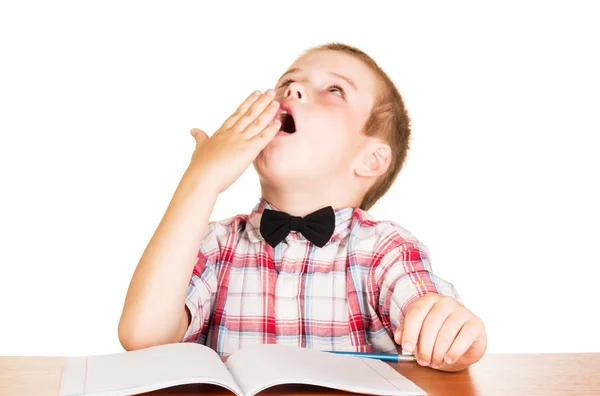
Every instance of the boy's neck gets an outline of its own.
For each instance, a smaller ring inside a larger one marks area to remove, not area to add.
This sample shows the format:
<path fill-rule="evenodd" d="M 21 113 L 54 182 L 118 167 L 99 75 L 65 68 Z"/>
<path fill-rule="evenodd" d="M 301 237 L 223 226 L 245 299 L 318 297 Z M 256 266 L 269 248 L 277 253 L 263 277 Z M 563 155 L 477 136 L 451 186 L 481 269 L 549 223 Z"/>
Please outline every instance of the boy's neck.
<path fill-rule="evenodd" d="M 298 216 L 303 217 L 315 211 L 327 206 L 332 206 L 334 210 L 349 207 L 355 208 L 359 206 L 361 202 L 345 193 L 346 196 L 339 196 L 329 193 L 321 194 L 317 194 L 300 191 L 295 193 L 272 192 L 262 189 L 261 197 L 279 211 L 285 212 L 293 216 Z"/>

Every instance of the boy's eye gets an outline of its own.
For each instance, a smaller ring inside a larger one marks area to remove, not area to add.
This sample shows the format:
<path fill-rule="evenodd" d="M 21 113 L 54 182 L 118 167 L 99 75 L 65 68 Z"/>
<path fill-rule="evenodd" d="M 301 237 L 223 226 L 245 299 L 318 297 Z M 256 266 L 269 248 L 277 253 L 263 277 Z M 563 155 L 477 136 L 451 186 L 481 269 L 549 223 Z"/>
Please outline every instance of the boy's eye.
<path fill-rule="evenodd" d="M 289 78 L 285 78 L 287 79 L 285 80 L 284 81 L 278 88 L 281 88 L 287 86 L 293 82 L 295 81 Z"/>
<path fill-rule="evenodd" d="M 340 94 L 340 96 L 344 97 L 344 92 L 343 88 L 336 84 L 334 84 L 329 87 L 329 91 L 332 92 L 338 91 Z"/>

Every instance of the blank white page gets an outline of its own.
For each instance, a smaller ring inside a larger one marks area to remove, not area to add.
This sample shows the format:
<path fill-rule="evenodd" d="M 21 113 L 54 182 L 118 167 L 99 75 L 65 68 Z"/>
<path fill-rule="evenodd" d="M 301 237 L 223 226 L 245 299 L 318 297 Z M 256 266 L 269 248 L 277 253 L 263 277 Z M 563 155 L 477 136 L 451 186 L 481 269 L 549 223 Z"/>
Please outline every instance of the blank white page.
<path fill-rule="evenodd" d="M 274 385 L 287 383 L 316 385 L 365 394 L 392 395 L 426 395 L 426 393 L 405 377 L 401 375 L 384 362 L 379 360 L 339 355 L 312 349 L 301 348 L 284 345 L 270 344 L 268 345 L 257 345 L 245 347 L 237 351 L 228 358 L 226 364 L 245 394 L 250 396 Z"/>
<path fill-rule="evenodd" d="M 79 357 L 69 357 L 63 369 L 61 383 L 60 396 L 91 395 L 98 395 L 115 396 L 146 392 L 182 384 L 197 383 L 206 383 L 222 385 L 238 394 L 240 390 L 235 381 L 215 351 L 203 345 L 192 343 L 175 343 L 138 350 L 107 355 L 95 355 Z"/>

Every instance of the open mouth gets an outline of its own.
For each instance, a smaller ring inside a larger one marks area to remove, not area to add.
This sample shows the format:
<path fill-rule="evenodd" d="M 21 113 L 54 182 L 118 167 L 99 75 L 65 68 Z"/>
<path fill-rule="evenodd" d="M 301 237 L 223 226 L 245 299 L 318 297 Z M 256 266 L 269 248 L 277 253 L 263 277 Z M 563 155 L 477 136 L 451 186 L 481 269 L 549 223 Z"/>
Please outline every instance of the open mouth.
<path fill-rule="evenodd" d="M 295 133 L 296 131 L 296 127 L 295 122 L 292 115 L 290 114 L 285 110 L 278 115 L 278 117 L 281 122 L 281 130 L 287 133 Z"/>

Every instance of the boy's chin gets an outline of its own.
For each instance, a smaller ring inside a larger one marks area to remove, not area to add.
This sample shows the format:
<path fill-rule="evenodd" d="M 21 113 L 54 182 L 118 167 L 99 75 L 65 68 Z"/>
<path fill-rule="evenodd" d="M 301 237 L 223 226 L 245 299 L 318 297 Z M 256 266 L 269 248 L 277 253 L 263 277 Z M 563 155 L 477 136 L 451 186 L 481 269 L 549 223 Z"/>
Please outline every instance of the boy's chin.
<path fill-rule="evenodd" d="M 252 163 L 258 175 L 264 180 L 278 184 L 285 181 L 287 184 L 292 180 L 296 179 L 296 176 L 306 175 L 306 171 L 303 172 L 298 166 L 288 159 L 275 157 L 263 158 L 260 156 Z"/>

